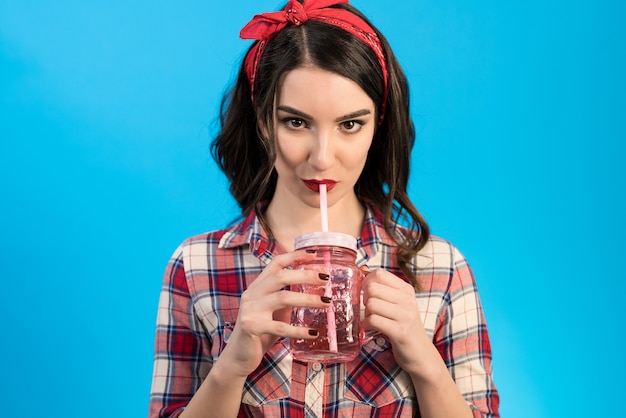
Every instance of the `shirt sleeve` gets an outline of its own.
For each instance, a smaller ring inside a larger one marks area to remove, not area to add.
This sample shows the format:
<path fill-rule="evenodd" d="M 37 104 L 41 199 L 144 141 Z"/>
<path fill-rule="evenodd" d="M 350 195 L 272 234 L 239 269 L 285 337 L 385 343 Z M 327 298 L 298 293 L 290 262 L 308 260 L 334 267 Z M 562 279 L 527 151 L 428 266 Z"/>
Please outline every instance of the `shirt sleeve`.
<path fill-rule="evenodd" d="M 209 344 L 200 322 L 195 312 L 183 265 L 182 248 L 178 248 L 168 263 L 164 276 L 158 307 L 155 342 L 153 376 L 149 408 L 149 418 L 173 418 L 179 416 L 208 373 L 212 364 Z"/>
<path fill-rule="evenodd" d="M 492 377 L 492 353 L 483 310 L 472 271 L 466 260 L 457 250 L 453 248 L 452 266 L 445 307 L 442 311 L 438 326 L 434 335 L 434 342 L 450 372 L 457 386 L 471 408 L 475 418 L 499 418 L 499 396 Z"/>

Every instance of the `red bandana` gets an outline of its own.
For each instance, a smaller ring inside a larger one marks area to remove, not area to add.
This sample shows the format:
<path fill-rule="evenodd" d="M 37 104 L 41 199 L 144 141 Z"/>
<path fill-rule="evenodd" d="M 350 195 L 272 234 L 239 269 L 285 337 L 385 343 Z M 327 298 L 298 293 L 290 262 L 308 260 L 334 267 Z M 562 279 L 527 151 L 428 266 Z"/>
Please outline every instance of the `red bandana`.
<path fill-rule="evenodd" d="M 379 38 L 371 27 L 360 18 L 347 10 L 328 7 L 333 5 L 349 3 L 349 0 L 305 0 L 303 5 L 296 0 L 290 0 L 284 10 L 276 12 L 271 12 L 255 15 L 240 32 L 241 39 L 259 40 L 252 48 L 247 55 L 244 62 L 246 73 L 252 89 L 252 98 L 254 102 L 254 84 L 258 67 L 268 41 L 277 33 L 288 25 L 299 25 L 309 20 L 320 21 L 340 28 L 350 33 L 360 39 L 370 47 L 376 55 L 382 70 L 384 82 L 384 92 L 381 107 L 381 121 L 383 116 L 388 90 L 387 81 L 388 75 L 385 57 Z"/>

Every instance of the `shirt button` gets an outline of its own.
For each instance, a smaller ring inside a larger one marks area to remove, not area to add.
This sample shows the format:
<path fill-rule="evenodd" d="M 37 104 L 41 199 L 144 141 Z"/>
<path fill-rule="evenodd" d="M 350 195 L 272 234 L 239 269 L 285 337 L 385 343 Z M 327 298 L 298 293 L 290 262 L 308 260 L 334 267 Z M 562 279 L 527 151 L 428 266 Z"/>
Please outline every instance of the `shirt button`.
<path fill-rule="evenodd" d="M 315 363 L 312 365 L 312 369 L 316 372 L 318 372 L 322 369 L 322 365 L 319 363 Z"/>
<path fill-rule="evenodd" d="M 376 344 L 380 347 L 383 347 L 386 343 L 386 339 L 383 337 L 379 337 L 375 339 Z"/>

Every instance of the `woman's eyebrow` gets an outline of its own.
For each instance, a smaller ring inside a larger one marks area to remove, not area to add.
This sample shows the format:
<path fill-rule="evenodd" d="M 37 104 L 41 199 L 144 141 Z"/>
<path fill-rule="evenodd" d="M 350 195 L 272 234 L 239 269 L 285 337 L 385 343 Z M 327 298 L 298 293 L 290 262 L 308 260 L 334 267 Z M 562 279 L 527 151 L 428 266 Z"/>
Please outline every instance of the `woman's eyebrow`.
<path fill-rule="evenodd" d="M 309 119 L 309 120 L 313 119 L 313 117 L 307 114 L 289 106 L 282 105 L 278 105 L 280 106 L 277 106 L 277 111 L 278 110 L 292 114 L 301 117 L 305 119 Z"/>
<path fill-rule="evenodd" d="M 335 118 L 335 122 L 339 122 L 348 120 L 352 119 L 371 114 L 371 113 L 370 109 L 363 109 L 356 111 L 340 117 L 336 119 Z"/>
<path fill-rule="evenodd" d="M 362 109 L 357 111 L 344 115 L 335 119 L 335 122 L 339 122 L 352 119 L 363 116 L 371 114 L 371 109 Z M 307 119 L 312 120 L 313 118 L 312 116 L 298 110 L 289 106 L 283 105 L 277 106 L 277 110 L 285 112 Z"/>

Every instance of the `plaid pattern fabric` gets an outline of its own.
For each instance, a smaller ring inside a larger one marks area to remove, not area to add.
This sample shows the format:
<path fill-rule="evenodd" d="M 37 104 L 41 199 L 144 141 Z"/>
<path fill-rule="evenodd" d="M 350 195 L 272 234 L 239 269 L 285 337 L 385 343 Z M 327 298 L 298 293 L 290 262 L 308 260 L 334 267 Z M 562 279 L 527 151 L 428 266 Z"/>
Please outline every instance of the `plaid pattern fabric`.
<path fill-rule="evenodd" d="M 175 252 L 166 269 L 158 310 L 154 368 L 149 411 L 149 417 L 177 417 L 198 388 L 229 340 L 237 315 L 240 295 L 281 249 L 265 235 L 254 213 L 233 228 L 200 235 L 187 239 Z M 293 360 L 289 353 L 287 339 L 279 339 L 264 357 L 258 368 L 248 377 L 242 396 L 239 417 L 419 417 L 415 393 L 410 378 L 395 362 L 389 341 L 381 334 L 367 343 L 354 361 L 344 364 L 303 363 Z M 477 417 L 498 418 L 499 399 L 491 374 L 491 349 L 482 309 L 472 271 L 463 257 L 449 242 L 433 237 L 416 257 L 417 274 L 424 290 L 415 294 L 426 331 L 439 351 L 459 389 Z M 370 269 L 383 268 L 403 277 L 395 261 L 396 247 L 382 226 L 382 215 L 374 207 L 368 207 L 365 225 L 358 241 L 358 265 L 367 264 Z"/>

